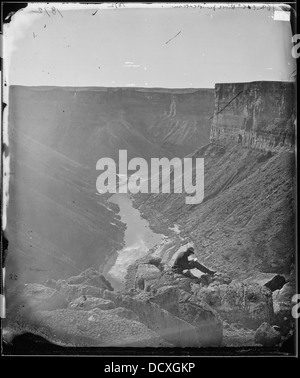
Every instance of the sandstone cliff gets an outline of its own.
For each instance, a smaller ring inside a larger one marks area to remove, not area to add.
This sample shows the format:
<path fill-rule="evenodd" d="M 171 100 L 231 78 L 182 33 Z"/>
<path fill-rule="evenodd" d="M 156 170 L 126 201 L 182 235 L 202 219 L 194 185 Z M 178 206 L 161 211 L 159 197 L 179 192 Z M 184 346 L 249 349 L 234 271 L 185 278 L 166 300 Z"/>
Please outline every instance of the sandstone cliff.
<path fill-rule="evenodd" d="M 274 151 L 283 148 L 293 148 L 295 141 L 295 119 L 296 115 L 295 102 L 295 84 L 290 82 L 253 82 L 245 83 L 215 84 L 215 105 L 210 137 L 212 141 L 224 142 L 233 140 L 245 146 L 249 146 L 261 149 Z"/>

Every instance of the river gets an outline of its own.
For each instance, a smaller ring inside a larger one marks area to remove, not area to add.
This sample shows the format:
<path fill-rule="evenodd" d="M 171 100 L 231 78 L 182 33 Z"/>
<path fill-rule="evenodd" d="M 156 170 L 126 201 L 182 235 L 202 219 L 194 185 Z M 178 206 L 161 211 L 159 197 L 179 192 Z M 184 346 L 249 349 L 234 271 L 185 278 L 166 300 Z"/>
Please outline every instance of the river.
<path fill-rule="evenodd" d="M 124 238 L 125 246 L 122 250 L 118 251 L 116 255 L 111 257 L 105 267 L 103 272 L 106 277 L 112 284 L 115 290 L 121 290 L 124 286 L 124 280 L 128 267 L 136 260 L 146 255 L 151 248 L 161 243 L 165 235 L 155 233 L 150 229 L 148 221 L 142 218 L 139 211 L 133 207 L 132 200 L 129 195 L 117 193 L 110 197 L 109 201 L 118 205 L 119 209 L 119 214 L 122 222 L 126 224 L 126 228 Z"/>

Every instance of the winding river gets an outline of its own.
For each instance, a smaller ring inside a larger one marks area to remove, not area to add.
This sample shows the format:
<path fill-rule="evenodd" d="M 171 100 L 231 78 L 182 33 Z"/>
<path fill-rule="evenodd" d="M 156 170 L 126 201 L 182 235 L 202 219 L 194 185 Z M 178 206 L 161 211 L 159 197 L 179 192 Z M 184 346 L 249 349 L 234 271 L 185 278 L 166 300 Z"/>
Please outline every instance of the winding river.
<path fill-rule="evenodd" d="M 124 238 L 125 246 L 122 250 L 118 251 L 116 256 L 113 256 L 107 264 L 104 270 L 104 273 L 107 278 L 112 284 L 115 290 L 119 290 L 123 288 L 123 281 L 127 272 L 128 267 L 136 260 L 146 255 L 149 249 L 162 242 L 164 235 L 155 233 L 150 229 L 148 221 L 142 218 L 139 211 L 133 207 L 132 200 L 129 195 L 117 193 L 110 197 L 109 201 L 118 205 L 119 209 L 119 213 L 122 222 L 126 224 L 126 228 Z"/>

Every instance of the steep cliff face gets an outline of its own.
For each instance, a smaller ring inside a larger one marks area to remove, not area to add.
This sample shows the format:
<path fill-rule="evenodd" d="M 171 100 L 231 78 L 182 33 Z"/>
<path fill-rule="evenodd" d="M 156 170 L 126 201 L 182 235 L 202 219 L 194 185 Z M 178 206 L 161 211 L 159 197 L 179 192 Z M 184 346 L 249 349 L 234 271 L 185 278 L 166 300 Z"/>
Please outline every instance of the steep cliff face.
<path fill-rule="evenodd" d="M 165 149 L 169 151 L 175 156 L 182 156 L 188 154 L 197 148 L 199 144 L 206 144 L 208 140 L 211 120 L 210 119 L 213 113 L 214 101 L 214 91 L 211 89 L 198 89 L 196 90 L 186 90 L 184 94 L 180 92 L 173 91 L 171 97 L 168 102 L 170 104 L 168 108 L 160 112 L 155 114 L 155 116 L 151 121 L 147 130 L 155 139 L 157 143 Z M 156 98 L 159 101 L 166 101 L 161 96 Z"/>
<path fill-rule="evenodd" d="M 247 83 L 215 84 L 215 107 L 210 136 L 211 141 L 224 141 L 235 140 L 243 145 L 265 150 L 277 150 L 283 148 L 293 148 L 295 137 L 295 92 L 294 83 L 288 82 L 253 82 Z"/>

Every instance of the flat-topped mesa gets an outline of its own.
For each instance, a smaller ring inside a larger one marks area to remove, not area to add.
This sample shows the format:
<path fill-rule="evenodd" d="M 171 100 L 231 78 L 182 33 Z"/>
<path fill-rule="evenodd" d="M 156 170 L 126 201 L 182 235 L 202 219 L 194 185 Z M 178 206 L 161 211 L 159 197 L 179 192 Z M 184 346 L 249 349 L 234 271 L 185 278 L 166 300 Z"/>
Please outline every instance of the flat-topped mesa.
<path fill-rule="evenodd" d="M 258 81 L 247 83 L 227 83 L 215 85 L 215 105 L 210 137 L 210 142 L 224 142 L 235 141 L 243 145 L 259 149 L 268 150 L 293 149 L 295 141 L 295 121 L 296 117 L 295 90 L 295 84 L 291 82 Z"/>

